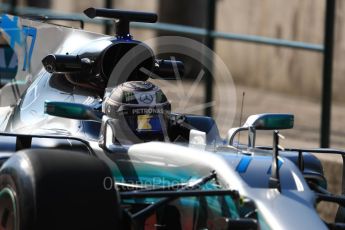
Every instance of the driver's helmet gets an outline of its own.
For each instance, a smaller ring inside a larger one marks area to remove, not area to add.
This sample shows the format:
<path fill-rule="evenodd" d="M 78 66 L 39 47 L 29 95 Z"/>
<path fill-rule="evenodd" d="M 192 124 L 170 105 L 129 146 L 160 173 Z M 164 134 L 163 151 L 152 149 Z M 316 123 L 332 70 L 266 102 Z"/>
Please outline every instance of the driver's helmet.
<path fill-rule="evenodd" d="M 129 140 L 133 142 L 144 142 L 156 140 L 163 140 L 167 138 L 168 117 L 171 110 L 171 105 L 162 91 L 158 86 L 146 81 L 129 81 L 131 82 L 126 82 L 116 87 L 111 91 L 110 95 L 103 104 L 103 111 L 109 118 L 115 131 L 116 135 L 115 139 Z"/>

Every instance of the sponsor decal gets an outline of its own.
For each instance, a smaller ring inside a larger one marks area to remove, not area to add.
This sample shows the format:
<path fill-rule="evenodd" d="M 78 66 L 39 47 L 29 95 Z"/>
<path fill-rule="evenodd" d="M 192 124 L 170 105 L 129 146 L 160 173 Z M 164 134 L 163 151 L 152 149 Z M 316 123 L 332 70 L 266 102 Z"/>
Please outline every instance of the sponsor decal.
<path fill-rule="evenodd" d="M 137 118 L 137 130 L 138 132 L 145 131 L 151 131 L 153 132 L 160 131 L 162 130 L 159 117 L 156 115 L 138 115 Z"/>
<path fill-rule="evenodd" d="M 144 114 L 163 114 L 164 112 L 163 108 L 136 108 L 138 109 L 133 109 L 132 112 L 133 115 Z"/>
<path fill-rule="evenodd" d="M 146 130 L 152 130 L 152 127 L 150 123 L 150 119 L 153 117 L 150 115 L 138 115 L 137 118 L 137 123 L 138 125 L 137 130 L 143 131 Z"/>
<path fill-rule="evenodd" d="M 142 103 L 149 104 L 151 104 L 152 103 L 154 98 L 153 99 L 153 95 L 147 94 L 142 94 L 139 99 Z"/>

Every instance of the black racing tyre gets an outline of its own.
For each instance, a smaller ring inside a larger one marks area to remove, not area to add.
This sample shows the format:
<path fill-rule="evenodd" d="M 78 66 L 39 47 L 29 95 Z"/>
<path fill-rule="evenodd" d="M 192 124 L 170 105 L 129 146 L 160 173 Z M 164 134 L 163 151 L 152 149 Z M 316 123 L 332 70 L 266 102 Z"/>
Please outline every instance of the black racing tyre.
<path fill-rule="evenodd" d="M 111 190 L 104 188 L 104 182 L 105 178 L 112 178 L 111 172 L 105 163 L 94 157 L 85 154 L 73 152 L 54 150 L 42 150 L 25 150 L 17 153 L 4 163 L 0 170 L 0 229 L 13 230 L 84 229 L 120 229 L 120 217 L 121 213 L 118 194 L 115 189 Z"/>

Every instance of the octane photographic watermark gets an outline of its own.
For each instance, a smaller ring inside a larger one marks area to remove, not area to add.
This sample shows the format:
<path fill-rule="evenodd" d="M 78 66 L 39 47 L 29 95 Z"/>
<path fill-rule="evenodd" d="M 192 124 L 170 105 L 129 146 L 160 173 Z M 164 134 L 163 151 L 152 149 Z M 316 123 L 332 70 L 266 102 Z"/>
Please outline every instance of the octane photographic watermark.
<path fill-rule="evenodd" d="M 172 189 L 176 188 L 177 189 L 181 187 L 182 186 L 186 185 L 186 180 L 167 180 L 166 178 L 162 177 L 154 177 L 147 179 L 141 179 L 140 181 L 132 179 L 121 180 L 112 178 L 113 177 L 105 177 L 103 180 L 103 188 L 108 191 L 111 190 L 117 190 L 119 185 L 121 185 L 121 190 L 124 191 L 131 191 L 135 189 L 141 188 L 142 189 L 150 189 L 157 188 L 157 186 L 161 186 L 168 187 Z"/>

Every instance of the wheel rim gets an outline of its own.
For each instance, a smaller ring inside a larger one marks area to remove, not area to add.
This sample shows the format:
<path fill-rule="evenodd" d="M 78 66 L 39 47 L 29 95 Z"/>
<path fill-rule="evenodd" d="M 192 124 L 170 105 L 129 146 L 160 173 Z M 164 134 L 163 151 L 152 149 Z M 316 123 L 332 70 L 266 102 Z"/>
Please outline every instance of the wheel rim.
<path fill-rule="evenodd" d="M 13 230 L 17 229 L 16 226 L 16 211 L 15 196 L 13 191 L 9 188 L 5 188 L 0 191 L 0 230 Z"/>

